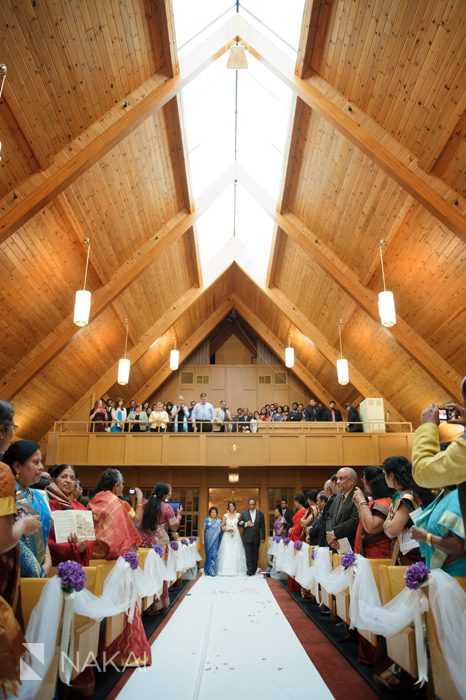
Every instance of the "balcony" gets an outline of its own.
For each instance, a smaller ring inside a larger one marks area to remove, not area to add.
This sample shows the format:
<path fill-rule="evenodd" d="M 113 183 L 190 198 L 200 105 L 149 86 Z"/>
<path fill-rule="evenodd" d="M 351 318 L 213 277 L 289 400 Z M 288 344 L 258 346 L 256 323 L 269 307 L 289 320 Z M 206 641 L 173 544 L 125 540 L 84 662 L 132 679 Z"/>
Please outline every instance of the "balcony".
<path fill-rule="evenodd" d="M 412 427 L 409 423 L 386 424 L 386 430 L 392 432 L 356 433 L 346 432 L 346 423 L 263 423 L 257 433 L 218 432 L 206 433 L 125 433 L 89 432 L 91 424 L 86 421 L 56 422 L 53 432 L 48 434 L 47 464 L 68 463 L 78 466 L 149 466 L 208 466 L 250 467 L 265 466 L 362 466 L 382 463 L 389 456 L 397 454 L 410 458 L 412 445 Z"/>

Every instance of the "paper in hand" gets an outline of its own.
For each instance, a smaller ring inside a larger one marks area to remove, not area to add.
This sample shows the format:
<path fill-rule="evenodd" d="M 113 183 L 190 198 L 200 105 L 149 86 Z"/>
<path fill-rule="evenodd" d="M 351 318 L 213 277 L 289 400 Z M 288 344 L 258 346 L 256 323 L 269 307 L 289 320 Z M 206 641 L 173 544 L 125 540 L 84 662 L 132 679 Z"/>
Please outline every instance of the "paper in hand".
<path fill-rule="evenodd" d="M 96 539 L 92 512 L 83 510 L 67 510 L 63 511 L 53 511 L 52 516 L 54 523 L 55 533 L 55 537 L 57 544 L 66 543 L 70 534 L 76 534 L 79 541 Z"/>

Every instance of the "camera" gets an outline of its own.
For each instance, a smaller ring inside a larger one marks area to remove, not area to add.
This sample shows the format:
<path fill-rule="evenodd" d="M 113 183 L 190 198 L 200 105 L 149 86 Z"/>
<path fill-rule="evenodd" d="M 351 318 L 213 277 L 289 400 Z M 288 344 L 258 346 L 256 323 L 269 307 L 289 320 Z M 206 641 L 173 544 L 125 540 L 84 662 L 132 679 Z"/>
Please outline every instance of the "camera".
<path fill-rule="evenodd" d="M 446 421 L 450 420 L 455 417 L 455 413 L 454 410 L 446 408 L 439 408 L 439 420 L 442 421 Z"/>
<path fill-rule="evenodd" d="M 130 488 L 129 490 L 129 494 L 135 494 L 135 490 L 134 488 Z"/>

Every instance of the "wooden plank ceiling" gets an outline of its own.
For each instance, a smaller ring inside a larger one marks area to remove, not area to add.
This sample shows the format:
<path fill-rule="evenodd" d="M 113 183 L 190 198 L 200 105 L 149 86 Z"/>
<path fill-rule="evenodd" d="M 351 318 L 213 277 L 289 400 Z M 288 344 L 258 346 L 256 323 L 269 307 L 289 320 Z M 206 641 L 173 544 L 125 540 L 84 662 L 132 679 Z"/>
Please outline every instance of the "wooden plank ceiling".
<path fill-rule="evenodd" d="M 41 439 L 59 418 L 72 416 L 83 400 L 106 394 L 147 399 L 167 377 L 168 353 L 175 338 L 185 354 L 193 351 L 207 335 L 214 334 L 231 308 L 237 307 L 252 328 L 259 321 L 263 339 L 282 349 L 291 333 L 302 378 L 307 377 L 310 394 L 322 390 L 340 403 L 375 394 L 385 396 L 391 416 L 417 422 L 420 409 L 427 403 L 452 398 L 460 376 L 465 375 L 466 317 L 466 245 L 456 223 L 450 227 L 437 219 L 323 113 L 298 98 L 280 212 L 287 218 L 277 232 L 266 289 L 260 289 L 235 263 L 204 291 L 193 229 L 195 216 L 187 179 L 178 97 L 158 101 L 131 125 L 131 111 L 153 90 L 163 89 L 178 74 L 171 1 L 55 0 L 6 0 L 0 4 L 0 61 L 8 65 L 8 77 L 0 105 L 0 220 L 24 206 L 15 226 L 11 217 L 0 245 L 1 308 L 0 323 L 0 396 L 14 400 L 21 436 Z M 296 74 L 358 120 L 362 134 L 375 134 L 392 156 L 409 165 L 420 178 L 429 175 L 437 192 L 464 217 L 466 212 L 465 137 L 466 78 L 464 1 L 457 0 L 414 3 L 409 0 L 353 1 L 307 0 Z M 386 239 L 385 268 L 388 287 L 394 291 L 404 337 L 383 328 L 370 316 L 360 294 L 381 291 L 378 241 Z M 75 290 L 82 286 L 85 258 L 84 235 L 93 239 L 88 287 L 102 302 L 87 328 L 70 326 Z M 63 169 L 58 191 L 38 210 L 27 200 L 46 175 L 86 148 L 86 156 L 69 177 Z M 130 319 L 130 350 L 133 360 L 130 384 L 123 388 L 114 383 L 115 367 L 124 345 L 124 318 Z M 333 358 L 338 351 L 338 319 L 344 318 L 344 351 L 349 360 L 351 385 L 338 386 Z M 338 275 L 295 234 L 303 230 L 344 273 Z M 105 147 L 105 133 L 124 116 L 126 122 Z"/>

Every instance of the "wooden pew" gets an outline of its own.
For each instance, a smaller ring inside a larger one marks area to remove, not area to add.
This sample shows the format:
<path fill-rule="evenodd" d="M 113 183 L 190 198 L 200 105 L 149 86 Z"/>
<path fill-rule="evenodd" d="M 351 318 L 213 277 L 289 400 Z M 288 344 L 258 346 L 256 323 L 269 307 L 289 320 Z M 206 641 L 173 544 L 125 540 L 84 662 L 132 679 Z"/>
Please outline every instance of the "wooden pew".
<path fill-rule="evenodd" d="M 320 599 L 322 604 L 329 609 L 333 618 L 337 617 L 336 616 L 336 604 L 334 595 L 329 593 L 320 585 Z M 332 564 L 332 568 L 335 568 L 335 562 L 337 567 L 339 564 L 339 555 L 329 552 L 329 556 Z"/>
<path fill-rule="evenodd" d="M 381 600 L 382 600 L 382 596 L 380 578 L 380 570 L 382 566 L 387 566 L 391 565 L 391 559 L 369 559 L 374 577 Z M 367 640 L 375 647 L 378 639 L 376 635 L 367 630 L 358 629 L 359 634 Z"/>
<path fill-rule="evenodd" d="M 433 684 L 435 695 L 440 700 L 462 700 L 452 681 L 440 643 L 434 617 L 430 609 L 427 614 L 427 634 L 430 657 L 430 679 Z M 456 580 L 466 592 L 466 577 L 458 578 Z M 429 587 L 426 587 L 426 593 L 429 597 Z M 465 643 L 459 640 L 458 644 Z"/>
<path fill-rule="evenodd" d="M 417 678 L 417 658 L 415 640 L 415 633 L 413 624 L 402 629 L 397 635 L 387 638 L 387 655 L 397 664 L 414 678 Z M 404 576 L 407 570 L 407 566 L 380 566 L 380 587 L 382 602 L 383 606 L 390 601 L 404 589 L 405 585 Z"/>

